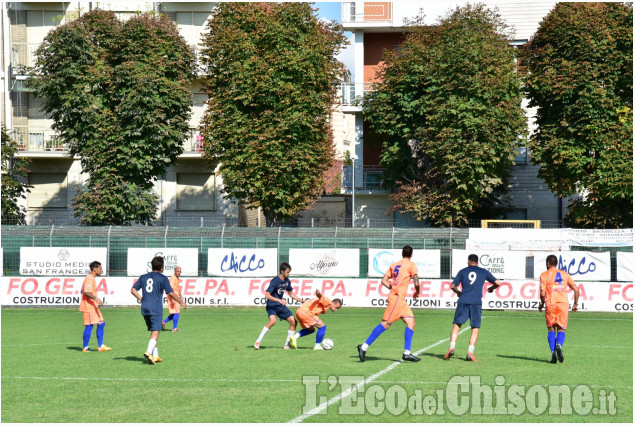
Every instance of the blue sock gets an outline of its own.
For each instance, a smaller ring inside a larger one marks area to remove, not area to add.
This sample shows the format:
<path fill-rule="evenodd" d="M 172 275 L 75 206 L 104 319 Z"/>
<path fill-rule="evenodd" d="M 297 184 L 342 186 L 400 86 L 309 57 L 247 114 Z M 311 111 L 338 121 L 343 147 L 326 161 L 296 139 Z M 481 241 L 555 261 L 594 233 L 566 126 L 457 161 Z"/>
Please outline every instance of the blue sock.
<path fill-rule="evenodd" d="M 163 322 L 164 324 L 168 322 L 173 319 L 174 315 L 175 314 L 170 314 L 167 318 L 163 320 Z"/>
<path fill-rule="evenodd" d="M 556 338 L 555 331 L 549 331 L 548 334 L 548 340 L 550 348 L 551 352 L 555 351 Z"/>
<path fill-rule="evenodd" d="M 173 329 L 176 329 L 178 326 L 179 315 L 178 313 L 173 315 Z"/>
<path fill-rule="evenodd" d="M 380 322 L 373 330 L 365 342 L 366 344 L 370 346 L 386 329 Z"/>
<path fill-rule="evenodd" d="M 410 351 L 412 343 L 412 340 L 414 332 L 413 330 L 407 327 L 405 329 L 405 342 L 404 349 L 408 351 Z"/>
<path fill-rule="evenodd" d="M 83 335 L 83 344 L 84 344 L 82 348 L 88 347 L 92 331 L 93 327 L 93 325 L 85 325 L 85 329 Z"/>
<path fill-rule="evenodd" d="M 98 347 L 101 347 L 103 344 L 104 334 L 105 322 L 101 323 L 97 326 L 96 334 L 98 343 Z"/>
<path fill-rule="evenodd" d="M 310 328 L 305 328 L 299 331 L 299 336 L 302 337 L 306 336 L 314 332 L 314 328 L 312 327 Z"/>
<path fill-rule="evenodd" d="M 317 344 L 321 343 L 325 335 L 326 331 L 326 325 L 318 329 L 316 336 L 316 344 Z"/>
<path fill-rule="evenodd" d="M 557 344 L 561 346 L 563 346 L 565 339 L 565 332 L 563 331 L 559 331 L 557 334 Z"/>

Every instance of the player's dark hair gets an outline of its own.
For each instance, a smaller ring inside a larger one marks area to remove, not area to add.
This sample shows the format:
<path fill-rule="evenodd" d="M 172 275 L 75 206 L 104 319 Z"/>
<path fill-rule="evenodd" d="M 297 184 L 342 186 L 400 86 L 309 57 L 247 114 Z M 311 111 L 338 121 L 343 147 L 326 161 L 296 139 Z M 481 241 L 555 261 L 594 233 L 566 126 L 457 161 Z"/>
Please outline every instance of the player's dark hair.
<path fill-rule="evenodd" d="M 280 264 L 280 273 L 281 273 L 287 270 L 291 270 L 291 266 L 288 263 L 284 262 Z"/>
<path fill-rule="evenodd" d="M 474 263 L 478 264 L 478 256 L 475 254 L 470 254 L 468 257 L 468 261 Z"/>
<path fill-rule="evenodd" d="M 413 248 L 410 246 L 407 245 L 403 247 L 402 252 L 402 257 L 407 258 L 412 258 Z"/>
<path fill-rule="evenodd" d="M 343 303 L 341 299 L 335 298 L 337 299 L 334 299 L 330 302 L 334 303 L 338 303 L 341 307 L 343 304 Z"/>
<path fill-rule="evenodd" d="M 547 265 L 553 266 L 557 266 L 558 262 L 558 260 L 556 256 L 554 255 L 549 255 L 548 257 L 547 255 L 546 261 Z"/>
<path fill-rule="evenodd" d="M 160 272 L 163 268 L 164 264 L 164 258 L 161 256 L 156 256 L 151 260 L 152 271 L 156 271 Z"/>
<path fill-rule="evenodd" d="M 96 269 L 100 266 L 101 266 L 101 263 L 98 261 L 94 261 L 89 264 L 89 265 L 91 272 Z"/>

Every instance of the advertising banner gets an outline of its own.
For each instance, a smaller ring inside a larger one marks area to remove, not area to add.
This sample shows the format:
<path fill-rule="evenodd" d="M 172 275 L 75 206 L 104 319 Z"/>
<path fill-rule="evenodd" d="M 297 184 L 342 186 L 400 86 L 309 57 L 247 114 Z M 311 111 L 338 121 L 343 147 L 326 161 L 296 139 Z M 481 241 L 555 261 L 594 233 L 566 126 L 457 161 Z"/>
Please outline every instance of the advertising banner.
<path fill-rule="evenodd" d="M 189 307 L 220 306 L 254 306 L 264 308 L 266 301 L 264 294 L 271 278 L 222 278 L 185 278 L 180 280 L 181 293 Z M 78 306 L 83 277 L 4 277 L 0 278 L 0 299 L 3 306 L 53 306 L 57 307 Z M 343 301 L 343 312 L 348 307 L 386 307 L 388 291 L 378 279 L 291 277 L 291 282 L 297 295 L 304 299 L 313 297 L 317 288 L 330 299 L 339 298 Z M 633 283 L 588 282 L 584 281 L 577 284 L 580 292 L 579 311 L 633 312 Z M 483 310 L 535 310 L 538 316 L 539 292 L 539 282 L 535 280 L 507 280 L 491 294 L 484 289 Z M 420 280 L 420 297 L 413 300 L 414 284 L 410 284 L 407 300 L 412 308 L 439 309 L 455 309 L 457 296 L 450 288 L 451 280 Z M 139 306 L 137 301 L 129 292 L 136 279 L 131 277 L 97 277 L 96 295 L 103 301 L 105 306 Z M 291 307 L 297 307 L 299 303 L 285 297 Z M 569 297 L 572 304 L 573 292 L 569 290 Z M 78 311 L 78 321 L 82 316 Z"/>
<path fill-rule="evenodd" d="M 210 248 L 208 251 L 208 264 L 207 275 L 212 276 L 243 277 L 271 277 L 276 276 L 279 272 L 278 257 L 277 248 L 256 248 L 252 249 L 246 248 Z"/>
<path fill-rule="evenodd" d="M 611 269 L 610 252 L 561 251 L 552 254 L 558 258 L 558 263 L 557 268 L 569 273 L 575 282 L 584 280 L 591 281 L 611 281 Z M 534 279 L 539 279 L 541 273 L 547 270 L 546 265 L 546 259 L 550 252 L 534 252 Z"/>
<path fill-rule="evenodd" d="M 617 280 L 622 281 L 633 282 L 633 266 L 634 256 L 632 252 L 620 252 L 616 252 L 617 266 Z"/>
<path fill-rule="evenodd" d="M 526 267 L 526 253 L 523 251 L 494 251 L 458 250 L 452 249 L 452 277 L 456 276 L 459 271 L 468 266 L 467 259 L 470 254 L 476 254 L 479 258 L 479 262 L 478 266 L 487 269 L 499 280 L 506 279 L 524 279 Z"/>
<path fill-rule="evenodd" d="M 127 271 L 128 275 L 137 277 L 152 271 L 151 260 L 156 256 L 162 256 L 164 259 L 164 269 L 163 273 L 167 276 L 172 276 L 176 266 L 181 266 L 181 276 L 198 276 L 198 248 L 128 248 Z"/>
<path fill-rule="evenodd" d="M 474 228 L 473 228 L 469 228 L 469 237 L 466 241 L 466 249 L 520 250 L 533 251 L 549 251 L 570 250 L 570 246 L 605 246 L 610 247 L 633 246 L 633 229 L 573 229 L 569 228 L 547 229 Z"/>
<path fill-rule="evenodd" d="M 402 259 L 402 249 L 368 249 L 368 277 L 382 277 L 391 264 Z M 441 254 L 439 249 L 429 249 L 423 250 L 415 249 L 411 259 L 417 266 L 419 278 L 439 278 L 441 274 L 440 266 L 441 260 Z"/>
<path fill-rule="evenodd" d="M 25 276 L 84 276 L 90 273 L 90 263 L 94 261 L 100 261 L 105 276 L 107 273 L 107 248 L 71 247 L 20 247 L 20 275 Z"/>
<path fill-rule="evenodd" d="M 303 249 L 289 248 L 289 262 L 292 267 L 292 273 L 296 275 L 305 276 L 359 277 L 359 266 L 359 249 Z"/>

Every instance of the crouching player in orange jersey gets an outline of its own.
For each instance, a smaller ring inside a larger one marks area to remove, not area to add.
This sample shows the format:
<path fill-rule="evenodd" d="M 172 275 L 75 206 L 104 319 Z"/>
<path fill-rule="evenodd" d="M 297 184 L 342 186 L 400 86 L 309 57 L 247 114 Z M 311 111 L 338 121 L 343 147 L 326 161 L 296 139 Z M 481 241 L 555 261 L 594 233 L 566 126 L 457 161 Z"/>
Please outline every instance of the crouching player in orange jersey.
<path fill-rule="evenodd" d="M 546 324 L 548 329 L 548 341 L 552 354 L 551 363 L 562 362 L 564 361 L 562 346 L 565 340 L 565 331 L 567 327 L 568 318 L 569 302 L 567 293 L 569 286 L 574 292 L 574 303 L 572 307 L 572 311 L 578 311 L 579 290 L 571 277 L 568 273 L 557 268 L 558 260 L 555 255 L 549 255 L 546 260 L 547 271 L 543 272 L 540 277 L 540 282 L 541 286 L 539 312 L 546 306 L 545 311 Z"/>
<path fill-rule="evenodd" d="M 297 348 L 297 342 L 298 338 L 311 334 L 317 329 L 316 340 L 314 350 L 322 350 L 321 342 L 323 341 L 326 330 L 326 326 L 318 316 L 320 314 L 324 314 L 328 310 L 335 311 L 341 308 L 343 302 L 339 299 L 333 299 L 332 301 L 322 295 L 320 291 L 316 290 L 315 294 L 317 298 L 310 299 L 306 301 L 300 306 L 296 312 L 296 316 L 302 329 L 290 337 L 290 346 L 295 349 Z"/>

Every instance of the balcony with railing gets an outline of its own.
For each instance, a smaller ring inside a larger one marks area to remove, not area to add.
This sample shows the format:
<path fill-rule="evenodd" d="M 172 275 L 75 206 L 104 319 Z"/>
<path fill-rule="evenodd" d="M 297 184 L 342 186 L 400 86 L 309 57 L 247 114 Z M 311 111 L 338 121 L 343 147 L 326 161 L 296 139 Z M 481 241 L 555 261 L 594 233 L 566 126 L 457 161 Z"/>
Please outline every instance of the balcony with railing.
<path fill-rule="evenodd" d="M 349 2 L 342 2 L 342 23 L 362 23 L 366 24 L 371 23 L 391 23 L 393 18 L 392 15 L 392 2 L 373 2 L 351 1 Z"/>
<path fill-rule="evenodd" d="M 13 42 L 11 45 L 11 63 L 14 69 L 13 68 L 14 75 L 17 71 L 21 72 L 22 69 L 35 66 L 35 52 L 40 45 L 40 43 Z"/>
<path fill-rule="evenodd" d="M 354 165 L 355 173 L 355 190 L 372 192 L 385 191 L 382 187 L 383 181 L 382 176 L 384 170 L 382 167 L 375 165 Z M 346 192 L 352 191 L 353 185 L 353 165 L 346 165 L 342 167 L 342 189 Z"/>
<path fill-rule="evenodd" d="M 10 133 L 11 138 L 18 143 L 18 149 L 20 152 L 37 153 L 54 153 L 58 152 L 64 154 L 68 152 L 67 146 L 62 141 L 54 130 L 43 128 L 37 128 L 25 126 L 15 126 Z M 190 156 L 198 156 L 202 154 L 203 143 L 199 130 L 195 128 L 190 128 L 187 134 L 187 137 L 183 145 L 183 154 Z"/>
<path fill-rule="evenodd" d="M 357 112 L 362 110 L 361 100 L 363 99 L 364 94 L 372 89 L 372 83 L 340 83 L 341 103 L 343 113 L 344 112 Z"/>

